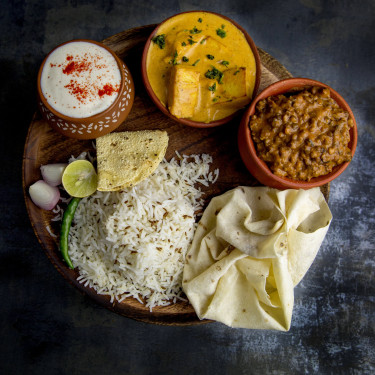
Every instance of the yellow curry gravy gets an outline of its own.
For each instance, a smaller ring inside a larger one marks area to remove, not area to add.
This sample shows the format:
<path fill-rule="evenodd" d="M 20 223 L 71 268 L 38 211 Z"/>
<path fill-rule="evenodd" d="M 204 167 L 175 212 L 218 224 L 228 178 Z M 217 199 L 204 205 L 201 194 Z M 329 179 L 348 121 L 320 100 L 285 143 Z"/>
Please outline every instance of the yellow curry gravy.
<path fill-rule="evenodd" d="M 187 118 L 194 121 L 207 123 L 227 117 L 246 105 L 250 102 L 254 89 L 256 77 L 256 65 L 253 53 L 243 33 L 228 20 L 212 13 L 202 12 L 190 12 L 177 15 L 162 23 L 152 41 L 147 56 L 147 75 L 153 91 L 162 103 L 175 116 L 179 118 Z"/>

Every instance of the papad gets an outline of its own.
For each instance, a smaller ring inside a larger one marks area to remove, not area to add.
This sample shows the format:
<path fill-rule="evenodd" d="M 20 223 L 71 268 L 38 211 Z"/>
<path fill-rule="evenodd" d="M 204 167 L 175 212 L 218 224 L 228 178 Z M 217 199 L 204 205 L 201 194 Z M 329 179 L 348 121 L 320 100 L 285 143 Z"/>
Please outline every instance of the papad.
<path fill-rule="evenodd" d="M 96 139 L 98 182 L 98 191 L 116 191 L 133 186 L 145 179 L 154 172 L 164 157 L 168 144 L 168 136 L 166 131 L 156 130 L 144 130 L 140 131 L 129 131 L 125 132 L 111 133 Z"/>

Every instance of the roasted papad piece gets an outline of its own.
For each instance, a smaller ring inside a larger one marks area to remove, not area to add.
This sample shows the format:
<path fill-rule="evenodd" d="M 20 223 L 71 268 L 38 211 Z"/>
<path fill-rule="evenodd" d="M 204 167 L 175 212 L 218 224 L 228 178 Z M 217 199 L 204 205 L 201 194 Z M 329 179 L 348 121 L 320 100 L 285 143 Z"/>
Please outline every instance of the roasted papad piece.
<path fill-rule="evenodd" d="M 145 179 L 154 172 L 164 157 L 168 144 L 168 136 L 166 131 L 156 130 L 144 130 L 140 131 L 132 131 L 111 133 L 96 139 L 98 182 L 98 191 L 116 191 L 133 186 Z"/>

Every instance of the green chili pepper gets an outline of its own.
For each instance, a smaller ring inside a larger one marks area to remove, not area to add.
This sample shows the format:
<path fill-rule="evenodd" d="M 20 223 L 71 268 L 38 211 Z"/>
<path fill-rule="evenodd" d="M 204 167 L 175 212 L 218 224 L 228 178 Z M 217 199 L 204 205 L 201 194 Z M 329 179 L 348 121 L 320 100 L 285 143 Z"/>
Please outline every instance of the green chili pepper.
<path fill-rule="evenodd" d="M 60 249 L 63 258 L 67 264 L 72 270 L 74 267 L 68 253 L 68 238 L 71 225 L 76 209 L 78 205 L 82 198 L 72 198 L 64 213 L 62 223 L 60 234 Z"/>

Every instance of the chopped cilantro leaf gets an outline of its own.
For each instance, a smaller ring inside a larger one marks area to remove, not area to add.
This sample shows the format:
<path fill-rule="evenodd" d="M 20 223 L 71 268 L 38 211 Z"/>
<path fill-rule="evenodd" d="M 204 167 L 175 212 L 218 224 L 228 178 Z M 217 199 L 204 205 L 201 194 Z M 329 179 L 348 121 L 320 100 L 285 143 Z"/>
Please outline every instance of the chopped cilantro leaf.
<path fill-rule="evenodd" d="M 190 60 L 185 56 L 183 56 L 182 59 L 183 62 L 187 62 Z"/>
<path fill-rule="evenodd" d="M 198 22 L 201 23 L 202 23 L 202 18 L 198 18 Z"/>
<path fill-rule="evenodd" d="M 214 58 L 214 56 L 209 54 L 205 56 L 207 57 L 207 58 L 211 60 L 215 59 Z"/>
<path fill-rule="evenodd" d="M 205 38 L 201 40 L 200 44 L 204 44 L 206 42 L 206 38 Z"/>
<path fill-rule="evenodd" d="M 217 68 L 213 67 L 212 66 L 212 70 L 208 70 L 205 74 L 205 77 L 211 79 L 215 79 L 217 80 L 219 84 L 221 84 L 223 83 L 222 79 L 223 80 L 224 73 L 218 70 Z"/>
<path fill-rule="evenodd" d="M 236 70 L 233 74 L 233 75 L 237 75 L 240 71 L 241 70 Z"/>
<path fill-rule="evenodd" d="M 214 92 L 216 91 L 216 81 L 213 85 L 208 87 L 209 91 Z"/>
<path fill-rule="evenodd" d="M 197 43 L 197 42 L 190 38 L 189 37 L 188 41 L 190 45 L 195 44 L 193 43 Z"/>
<path fill-rule="evenodd" d="M 222 29 L 218 28 L 216 31 L 217 35 L 221 37 L 222 38 L 226 37 L 226 32 L 221 28 Z"/>
<path fill-rule="evenodd" d="M 160 49 L 164 49 L 165 45 L 165 34 L 160 34 L 162 35 L 158 35 L 153 38 L 152 39 L 153 42 L 158 45 Z"/>
<path fill-rule="evenodd" d="M 178 64 L 177 59 L 178 55 L 177 51 L 175 51 L 173 56 L 173 60 L 171 60 L 171 62 L 173 65 L 177 65 Z"/>
<path fill-rule="evenodd" d="M 218 101 L 218 98 L 216 97 L 211 100 L 214 102 L 214 103 Z"/>
<path fill-rule="evenodd" d="M 221 64 L 227 67 L 229 64 L 229 62 L 224 60 L 220 62 Z"/>
<path fill-rule="evenodd" d="M 202 30 L 198 30 L 196 26 L 193 26 L 195 27 L 191 30 L 190 31 L 191 34 L 197 34 L 202 32 Z"/>
<path fill-rule="evenodd" d="M 186 46 L 186 42 L 184 40 L 181 44 L 182 46 Z"/>
<path fill-rule="evenodd" d="M 196 64 L 201 60 L 199 59 L 195 61 L 192 65 L 192 66 L 196 66 Z"/>

